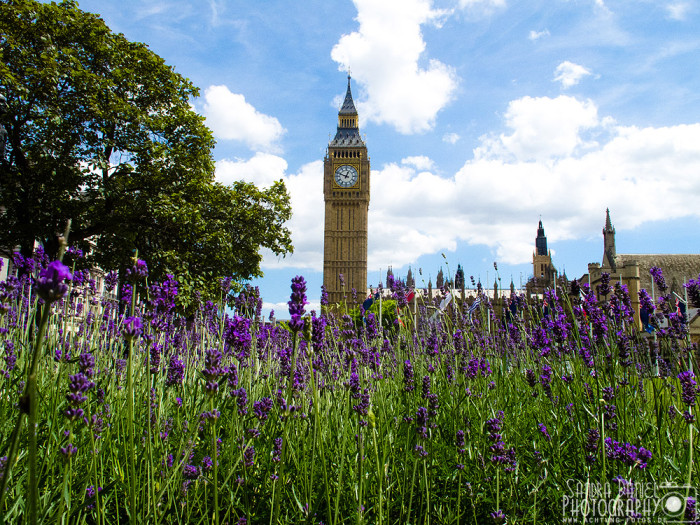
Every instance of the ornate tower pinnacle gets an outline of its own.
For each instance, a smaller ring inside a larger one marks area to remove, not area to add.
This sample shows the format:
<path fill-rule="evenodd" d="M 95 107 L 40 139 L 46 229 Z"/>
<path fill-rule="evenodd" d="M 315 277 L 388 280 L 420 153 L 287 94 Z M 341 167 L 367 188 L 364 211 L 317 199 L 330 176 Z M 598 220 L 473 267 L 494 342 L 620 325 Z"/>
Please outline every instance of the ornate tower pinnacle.
<path fill-rule="evenodd" d="M 535 250 L 533 253 L 533 278 L 537 281 L 539 286 L 548 286 L 553 276 L 551 254 L 548 249 L 547 244 L 547 240 L 541 218 L 538 225 Z"/>
<path fill-rule="evenodd" d="M 536 255 L 546 256 L 548 253 L 547 244 L 547 240 L 541 219 L 540 218 L 537 232 L 536 243 Z"/>
<path fill-rule="evenodd" d="M 615 229 L 611 222 L 609 208 L 606 211 L 606 220 L 605 227 L 602 232 L 604 239 L 604 251 L 602 263 L 602 267 L 609 268 L 614 272 L 616 271 L 616 258 L 615 235 Z"/>

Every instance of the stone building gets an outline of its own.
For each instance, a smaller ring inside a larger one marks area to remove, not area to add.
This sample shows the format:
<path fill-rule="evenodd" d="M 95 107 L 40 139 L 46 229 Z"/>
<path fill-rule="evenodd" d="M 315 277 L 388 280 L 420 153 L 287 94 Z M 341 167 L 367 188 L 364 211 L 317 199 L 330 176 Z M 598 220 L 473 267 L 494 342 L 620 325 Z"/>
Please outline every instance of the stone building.
<path fill-rule="evenodd" d="M 634 311 L 635 321 L 640 329 L 642 328 L 639 316 L 639 290 L 644 289 L 651 295 L 657 296 L 649 270 L 653 267 L 657 267 L 661 269 L 669 288 L 668 292 L 678 299 L 685 300 L 685 290 L 683 285 L 691 279 L 697 279 L 700 272 L 700 254 L 620 254 L 616 253 L 615 230 L 612 224 L 609 210 L 607 210 L 605 224 L 603 231 L 603 255 L 601 263 L 588 263 L 588 273 L 583 275 L 580 280 L 581 284 L 588 283 L 593 291 L 597 293 L 597 286 L 601 281 L 602 273 L 609 273 L 611 287 L 617 282 L 627 285 Z M 700 321 L 697 317 L 697 310 L 688 308 L 688 312 L 691 323 L 691 334 L 695 340 L 700 335 Z"/>
<path fill-rule="evenodd" d="M 546 290 L 555 288 L 555 282 L 557 287 L 565 287 L 568 283 L 565 275 L 558 275 L 555 267 L 552 262 L 551 252 L 547 246 L 547 240 L 541 219 L 538 225 L 537 234 L 535 241 L 535 250 L 533 253 L 533 277 L 529 279 L 526 285 L 526 296 L 531 297 L 535 296 L 541 297 Z"/>

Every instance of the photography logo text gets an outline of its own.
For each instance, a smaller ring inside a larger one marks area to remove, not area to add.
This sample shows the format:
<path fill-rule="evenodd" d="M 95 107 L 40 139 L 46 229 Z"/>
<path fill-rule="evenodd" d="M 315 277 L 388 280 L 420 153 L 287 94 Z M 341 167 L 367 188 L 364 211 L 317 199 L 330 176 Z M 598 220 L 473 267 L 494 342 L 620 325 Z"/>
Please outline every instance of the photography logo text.
<path fill-rule="evenodd" d="M 651 523 L 690 524 L 695 523 L 698 518 L 696 509 L 697 489 L 689 485 L 670 484 L 666 483 L 634 482 L 618 477 L 609 483 L 589 482 L 578 480 L 568 480 L 567 491 L 562 499 L 563 523 L 616 524 L 628 523 L 632 520 L 639 524 Z"/>

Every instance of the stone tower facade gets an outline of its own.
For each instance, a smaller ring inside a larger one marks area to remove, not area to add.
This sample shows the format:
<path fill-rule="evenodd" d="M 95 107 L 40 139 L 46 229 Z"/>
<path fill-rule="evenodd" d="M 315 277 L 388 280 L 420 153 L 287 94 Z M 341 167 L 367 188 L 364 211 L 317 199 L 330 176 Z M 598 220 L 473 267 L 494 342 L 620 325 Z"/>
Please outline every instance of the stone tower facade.
<path fill-rule="evenodd" d="M 324 195 L 325 209 L 324 232 L 324 269 L 323 282 L 330 304 L 342 303 L 344 294 L 349 294 L 353 288 L 363 297 L 367 289 L 367 260 L 368 214 L 370 195 L 370 161 L 365 144 L 360 135 L 358 114 L 351 93 L 350 77 L 349 75 L 346 96 L 338 114 L 337 132 L 333 140 L 329 142 L 324 162 Z"/>
<path fill-rule="evenodd" d="M 538 225 L 537 234 L 535 241 L 535 250 L 533 253 L 533 277 L 529 279 L 526 285 L 527 296 L 538 295 L 542 295 L 546 290 L 555 287 L 556 274 L 555 269 L 552 263 L 551 253 L 548 249 L 547 244 L 547 240 L 541 219 Z"/>
<path fill-rule="evenodd" d="M 533 255 L 533 277 L 538 280 L 549 281 L 551 278 L 551 267 L 552 265 L 551 254 L 548 250 L 547 245 L 547 240 L 541 219 L 540 219 L 537 231 L 537 236 L 535 240 L 536 249 Z"/>

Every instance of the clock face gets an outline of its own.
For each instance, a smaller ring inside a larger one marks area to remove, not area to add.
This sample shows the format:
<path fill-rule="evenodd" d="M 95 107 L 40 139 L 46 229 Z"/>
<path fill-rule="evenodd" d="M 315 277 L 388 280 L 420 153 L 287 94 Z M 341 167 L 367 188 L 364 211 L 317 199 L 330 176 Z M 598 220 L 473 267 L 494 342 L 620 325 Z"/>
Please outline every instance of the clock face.
<path fill-rule="evenodd" d="M 355 167 L 348 165 L 342 165 L 337 168 L 335 172 L 335 180 L 338 186 L 342 187 L 347 188 L 354 186 L 357 182 L 358 178 L 358 173 Z"/>

